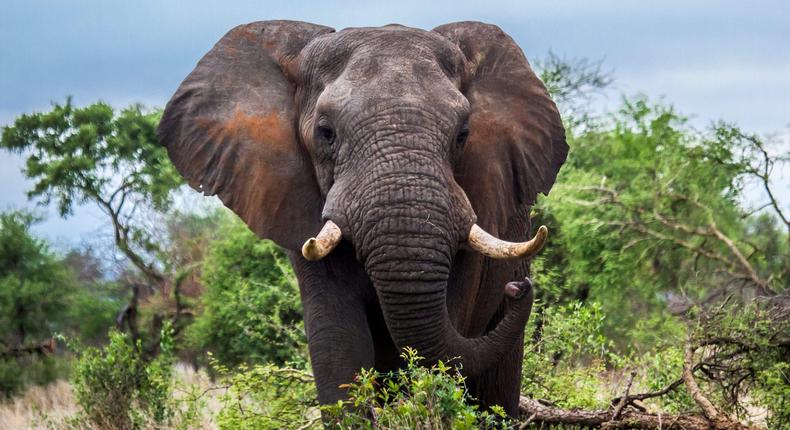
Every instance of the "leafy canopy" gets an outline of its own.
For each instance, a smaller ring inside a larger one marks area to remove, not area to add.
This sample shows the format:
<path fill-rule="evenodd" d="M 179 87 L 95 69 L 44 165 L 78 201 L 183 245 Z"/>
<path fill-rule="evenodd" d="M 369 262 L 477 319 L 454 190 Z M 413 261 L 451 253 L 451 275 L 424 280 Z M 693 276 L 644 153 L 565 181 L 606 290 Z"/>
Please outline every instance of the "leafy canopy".
<path fill-rule="evenodd" d="M 167 158 L 165 150 L 157 144 L 156 129 L 160 112 L 145 113 L 141 105 L 133 105 L 116 113 L 108 104 L 100 102 L 81 108 L 74 107 L 68 98 L 65 104 L 55 104 L 50 112 L 20 115 L 11 126 L 3 128 L 1 146 L 20 153 L 28 153 L 25 172 L 27 177 L 36 181 L 34 188 L 28 192 L 29 197 L 42 197 L 44 203 L 56 202 L 61 215 L 71 214 L 75 205 L 91 200 L 111 204 L 117 199 L 133 194 L 158 208 L 162 208 L 169 204 L 169 192 L 183 182 Z"/>

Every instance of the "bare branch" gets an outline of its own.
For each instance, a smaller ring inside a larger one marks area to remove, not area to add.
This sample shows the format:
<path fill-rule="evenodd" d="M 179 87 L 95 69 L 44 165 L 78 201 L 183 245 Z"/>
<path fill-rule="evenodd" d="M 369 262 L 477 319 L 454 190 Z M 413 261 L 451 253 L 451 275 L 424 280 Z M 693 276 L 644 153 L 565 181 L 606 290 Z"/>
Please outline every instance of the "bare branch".
<path fill-rule="evenodd" d="M 634 370 L 630 372 L 629 377 L 627 381 L 625 390 L 621 400 L 617 404 L 612 414 L 611 422 L 617 420 L 626 404 L 628 399 L 630 390 L 633 383 L 634 378 L 636 375 L 636 371 Z"/>
<path fill-rule="evenodd" d="M 702 393 L 693 375 L 693 356 L 695 348 L 692 345 L 690 340 L 688 340 L 685 345 L 683 373 L 682 374 L 682 378 L 689 392 L 689 393 L 708 419 L 712 421 L 717 421 L 720 417 L 720 413 L 716 408 Z"/>

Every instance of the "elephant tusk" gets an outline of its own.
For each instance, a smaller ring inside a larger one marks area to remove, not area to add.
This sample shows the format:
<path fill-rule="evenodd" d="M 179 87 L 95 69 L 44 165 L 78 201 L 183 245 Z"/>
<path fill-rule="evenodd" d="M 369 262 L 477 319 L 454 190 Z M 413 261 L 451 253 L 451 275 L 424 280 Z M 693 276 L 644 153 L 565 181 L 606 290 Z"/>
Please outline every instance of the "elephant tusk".
<path fill-rule="evenodd" d="M 325 224 L 316 237 L 312 237 L 307 240 L 302 247 L 302 254 L 307 260 L 314 261 L 320 260 L 330 253 L 335 248 L 342 238 L 342 233 L 339 227 L 331 220 L 327 220 Z"/>
<path fill-rule="evenodd" d="M 493 236 L 485 231 L 476 224 L 474 224 L 471 229 L 467 240 L 468 246 L 486 256 L 496 259 L 508 259 L 529 258 L 534 256 L 542 249 L 548 234 L 548 228 L 544 225 L 540 226 L 534 238 L 526 242 L 512 242 L 504 241 Z"/>

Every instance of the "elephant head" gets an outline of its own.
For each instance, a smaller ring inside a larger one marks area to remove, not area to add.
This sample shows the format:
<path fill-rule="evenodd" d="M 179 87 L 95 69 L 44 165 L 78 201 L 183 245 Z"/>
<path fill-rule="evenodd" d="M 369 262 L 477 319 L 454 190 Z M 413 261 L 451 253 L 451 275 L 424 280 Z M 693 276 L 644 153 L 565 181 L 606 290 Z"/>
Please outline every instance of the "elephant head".
<path fill-rule="evenodd" d="M 337 32 L 327 27 L 293 21 L 267 21 L 238 26 L 222 38 L 187 77 L 166 107 L 159 128 L 159 137 L 177 168 L 195 189 L 217 196 L 258 234 L 292 250 L 302 250 L 307 259 L 321 259 L 341 240 L 348 240 L 376 290 L 388 329 L 397 347 L 414 346 L 429 362 L 445 357 L 459 357 L 466 374 L 480 373 L 514 346 L 528 317 L 531 300 L 518 300 L 498 326 L 484 337 L 468 338 L 459 335 L 448 317 L 446 291 L 453 260 L 460 246 L 468 246 L 495 257 L 523 257 L 536 253 L 546 236 L 544 227 L 533 241 L 519 244 L 502 242 L 482 230 L 497 234 L 515 214 L 533 204 L 539 191 L 547 194 L 567 153 L 563 126 L 556 107 L 515 42 L 497 27 L 475 22 L 454 23 L 426 31 L 394 25 L 378 28 L 353 28 Z"/>

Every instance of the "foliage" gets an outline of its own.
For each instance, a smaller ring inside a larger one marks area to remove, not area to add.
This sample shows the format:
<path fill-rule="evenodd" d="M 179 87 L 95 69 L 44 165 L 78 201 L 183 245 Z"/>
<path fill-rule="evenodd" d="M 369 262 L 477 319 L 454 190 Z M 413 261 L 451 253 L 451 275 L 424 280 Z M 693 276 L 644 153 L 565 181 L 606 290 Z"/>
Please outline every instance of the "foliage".
<path fill-rule="evenodd" d="M 52 359 L 45 356 L 52 349 L 48 342 L 55 330 L 64 330 L 70 321 L 70 313 L 67 305 L 79 292 L 69 271 L 49 248 L 47 244 L 30 233 L 31 224 L 37 220 L 33 215 L 23 212 L 0 213 L 0 395 L 9 397 L 29 382 L 44 384 L 51 381 L 62 374 L 62 368 Z"/>
<path fill-rule="evenodd" d="M 656 348 L 655 353 L 647 353 L 636 359 L 635 369 L 643 369 L 641 377 L 644 390 L 648 392 L 655 392 L 663 389 L 678 381 L 683 370 L 684 362 L 684 350 L 682 342 L 675 340 L 674 344 L 666 341 L 664 348 Z M 657 409 L 668 412 L 683 412 L 695 409 L 694 401 L 685 389 L 677 389 L 655 399 Z M 675 339 L 683 339 L 682 336 Z"/>
<path fill-rule="evenodd" d="M 216 399 L 220 403 L 215 422 L 219 429 L 286 429 L 329 428 L 437 429 L 508 428 L 509 423 L 502 409 L 496 406 L 489 411 L 481 411 L 467 395 L 463 379 L 455 369 L 440 363 L 430 368 L 418 366 L 421 359 L 414 350 L 406 349 L 403 355 L 406 365 L 401 371 L 383 374 L 370 370 L 362 370 L 356 380 L 346 387 L 349 391 L 349 400 L 333 405 L 318 407 L 313 374 L 300 368 L 267 364 L 248 366 L 243 364 L 232 370 L 212 358 L 211 365 L 217 375 L 217 382 L 204 390 L 189 390 L 180 401 L 179 409 L 190 417 L 192 424 L 206 409 L 205 395 L 212 392 L 222 392 Z"/>
<path fill-rule="evenodd" d="M 317 427 L 320 416 L 313 377 L 309 372 L 298 368 L 268 364 L 250 366 L 241 365 L 233 372 L 215 360 L 211 365 L 220 376 L 220 384 L 228 390 L 220 398 L 222 406 L 217 416 L 217 422 L 220 429 L 236 430 L 275 429 L 289 429 Z"/>
<path fill-rule="evenodd" d="M 567 305 L 546 308 L 542 309 L 540 322 L 535 318 L 531 319 L 526 332 L 535 334 L 534 338 L 526 340 L 524 361 L 522 368 L 523 379 L 522 392 L 531 398 L 548 399 L 558 406 L 592 408 L 604 406 L 601 402 L 607 400 L 598 396 L 601 391 L 606 389 L 606 381 L 601 380 L 600 375 L 606 371 L 606 366 L 619 364 L 619 358 L 611 353 L 611 341 L 603 335 L 602 328 L 605 317 L 599 304 L 595 303 L 584 305 L 578 301 Z M 537 304 L 537 309 L 543 308 L 544 304 Z"/>
<path fill-rule="evenodd" d="M 728 124 L 716 123 L 706 133 L 691 129 L 673 109 L 638 98 L 624 101 L 623 108 L 610 116 L 609 122 L 571 129 L 571 152 L 551 196 L 537 208 L 537 222 L 550 224 L 554 238 L 533 265 L 539 297 L 545 306 L 536 307 L 534 337 L 528 342 L 524 365 L 524 392 L 534 398 L 544 398 L 561 407 L 607 408 L 609 400 L 622 394 L 624 375 L 635 372 L 630 384 L 647 394 L 649 406 L 666 413 L 700 410 L 681 376 L 684 366 L 691 365 L 703 396 L 710 398 L 720 412 L 748 421 L 747 406 L 767 410 L 769 423 L 788 423 L 787 403 L 775 400 L 787 392 L 787 375 L 781 372 L 787 362 L 787 340 L 777 340 L 778 333 L 787 332 L 786 317 L 759 317 L 786 302 L 790 256 L 790 226 L 773 189 L 769 172 L 789 157 L 768 155 L 767 143 Z M 599 358 L 591 355 L 588 349 L 601 346 L 596 337 L 578 338 L 591 330 L 605 339 Z M 557 325 L 568 341 L 557 344 L 545 337 Z M 755 185 L 763 191 L 764 203 L 751 210 Z M 576 312 L 563 312 L 568 304 L 579 300 Z M 689 341 L 694 353 L 689 363 L 684 351 Z M 602 316 L 590 320 L 588 312 Z"/>
<path fill-rule="evenodd" d="M 258 239 L 246 226 L 237 219 L 229 216 L 218 234 L 219 238 L 210 244 L 202 270 L 201 280 L 207 289 L 201 298 L 203 311 L 190 330 L 191 337 L 198 347 L 211 351 L 220 363 L 231 366 L 243 363 L 254 364 L 270 363 L 283 364 L 290 362 L 303 363 L 306 358 L 306 342 L 303 327 L 299 292 L 294 276 L 283 252 L 271 242 Z"/>
<path fill-rule="evenodd" d="M 107 215 L 112 227 L 114 242 L 118 250 L 140 273 L 148 285 L 162 291 L 168 282 L 167 276 L 162 271 L 164 264 L 158 258 L 162 253 L 156 216 L 166 211 L 171 201 L 172 191 L 182 184 L 182 180 L 168 159 L 165 149 L 158 144 L 156 134 L 159 112 L 145 112 L 140 105 L 132 105 L 118 112 L 102 101 L 82 108 L 74 107 L 68 98 L 65 104 L 54 104 L 50 112 L 27 114 L 18 117 L 11 126 L 3 127 L 0 147 L 27 155 L 24 174 L 36 183 L 28 193 L 28 198 L 38 198 L 42 204 L 56 203 L 61 217 L 70 216 L 75 205 L 92 203 Z M 135 317 L 137 301 L 133 292 L 129 313 L 123 316 L 135 338 L 139 335 Z"/>
<path fill-rule="evenodd" d="M 31 342 L 39 342 L 52 335 L 51 329 L 53 325 L 62 324 L 66 314 L 63 304 L 74 286 L 73 280 L 58 259 L 49 249 L 45 242 L 32 236 L 29 230 L 35 219 L 32 215 L 21 212 L 0 213 L 0 335 L 3 345 L 9 348 L 24 346 Z"/>
<path fill-rule="evenodd" d="M 555 102 L 560 108 L 564 121 L 568 127 L 578 129 L 589 129 L 595 126 L 597 121 L 590 107 L 592 99 L 606 90 L 612 84 L 613 80 L 610 72 L 603 70 L 601 61 L 591 61 L 585 58 L 577 59 L 571 59 L 563 58 L 550 51 L 546 57 L 538 60 L 535 65 L 541 79 Z"/>
<path fill-rule="evenodd" d="M 75 108 L 68 98 L 65 104 L 55 104 L 50 112 L 21 115 L 15 120 L 14 125 L 3 128 L 2 147 L 19 152 L 29 152 L 25 172 L 28 177 L 36 181 L 34 188 L 27 194 L 31 197 L 42 197 L 45 203 L 55 201 L 62 216 L 70 214 L 75 204 L 93 201 L 101 205 L 116 203 L 116 199 L 133 199 L 134 201 L 118 202 L 118 207 L 143 201 L 161 209 L 168 203 L 171 190 L 181 184 L 178 174 L 169 162 L 164 149 L 158 145 L 155 132 L 159 113 L 145 113 L 140 105 L 133 105 L 117 113 L 107 104 L 98 102 L 83 108 Z M 134 230 L 129 233 L 134 236 L 140 233 Z"/>
<path fill-rule="evenodd" d="M 790 364 L 790 296 L 785 295 L 744 303 L 735 298 L 710 309 L 695 309 L 697 316 L 696 329 L 690 336 L 699 351 L 698 367 L 698 378 L 705 383 L 709 393 L 717 399 L 717 404 L 728 413 L 745 419 L 749 418 L 749 406 L 758 405 L 766 410 L 769 423 L 790 423 L 790 403 L 785 399 L 790 390 L 790 373 L 786 372 Z"/>
<path fill-rule="evenodd" d="M 82 418 L 91 426 L 106 429 L 115 429 L 122 430 L 144 428 L 164 423 L 173 416 L 171 399 L 172 395 L 172 368 L 174 361 L 172 338 L 172 329 L 166 323 L 161 336 L 160 355 L 151 361 L 144 359 L 140 342 L 133 343 L 126 334 L 115 331 L 110 332 L 108 345 L 102 351 L 94 347 L 88 347 L 78 351 L 78 358 L 74 366 L 72 379 L 73 389 L 78 403 L 82 410 Z"/>
<path fill-rule="evenodd" d="M 158 145 L 155 132 L 159 113 L 145 113 L 140 105 L 133 105 L 117 113 L 107 104 L 99 102 L 83 108 L 76 108 L 68 98 L 65 104 L 55 104 L 49 112 L 28 114 L 18 117 L 11 126 L 3 127 L 0 147 L 27 155 L 25 175 L 36 183 L 28 193 L 28 198 L 39 198 L 42 204 L 56 203 L 61 216 L 66 217 L 72 213 L 74 206 L 89 202 L 98 206 L 108 217 L 113 229 L 114 242 L 118 249 L 149 283 L 161 290 L 167 281 L 155 256 L 160 250 L 155 229 L 150 221 L 154 212 L 165 210 L 170 202 L 171 191 L 181 184 L 181 179 L 168 160 L 164 148 Z M 135 285 L 128 312 L 122 315 L 135 339 L 139 337 L 136 316 L 138 299 Z"/>
<path fill-rule="evenodd" d="M 719 126 L 708 136 L 685 127 L 685 120 L 670 108 L 651 104 L 640 98 L 625 102 L 623 109 L 612 117 L 612 126 L 570 137 L 573 150 L 550 199 L 543 201 L 539 216 L 553 223 L 555 234 L 544 259 L 557 272 L 551 276 L 562 288 L 554 288 L 553 298 L 559 300 L 576 297 L 589 298 L 602 304 L 607 318 L 605 330 L 622 348 L 629 345 L 643 351 L 658 341 L 654 336 L 674 324 L 670 310 L 681 311 L 694 301 L 705 298 L 722 285 L 734 288 L 748 288 L 762 292 L 785 287 L 784 262 L 789 253 L 786 235 L 767 217 L 745 213 L 740 204 L 744 199 L 741 181 L 748 171 L 744 164 L 730 163 L 724 169 L 722 159 L 725 147 L 732 153 L 748 142 L 740 140 L 723 141 L 726 134 Z"/>
<path fill-rule="evenodd" d="M 770 414 L 767 418 L 768 427 L 772 429 L 778 429 L 790 422 L 790 365 L 787 361 L 771 363 L 766 367 L 758 371 L 756 375 L 756 380 L 760 387 L 759 389 L 755 390 L 758 402 L 769 407 Z"/>
<path fill-rule="evenodd" d="M 429 368 L 422 367 L 418 364 L 422 359 L 414 349 L 405 348 L 402 355 L 406 365 L 401 371 L 384 374 L 370 370 L 362 370 L 354 382 L 348 385 L 349 400 L 322 409 L 329 419 L 329 426 L 335 428 L 374 429 L 455 429 L 506 428 L 508 423 L 503 409 L 495 407 L 488 411 L 480 411 L 478 407 L 472 404 L 465 388 L 464 379 L 456 369 L 441 362 Z"/>

